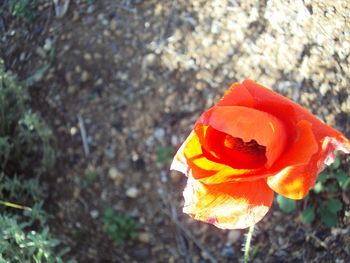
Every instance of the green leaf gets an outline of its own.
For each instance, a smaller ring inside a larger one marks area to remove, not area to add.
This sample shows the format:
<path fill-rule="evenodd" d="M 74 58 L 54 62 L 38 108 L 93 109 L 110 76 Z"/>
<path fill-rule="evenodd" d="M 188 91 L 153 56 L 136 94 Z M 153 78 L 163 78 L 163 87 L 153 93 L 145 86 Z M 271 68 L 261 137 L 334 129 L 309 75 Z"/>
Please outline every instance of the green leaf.
<path fill-rule="evenodd" d="M 308 224 L 312 222 L 315 218 L 315 214 L 314 207 L 309 207 L 302 211 L 301 216 L 301 220 L 304 224 Z"/>
<path fill-rule="evenodd" d="M 167 162 L 171 160 L 174 154 L 174 149 L 171 147 L 167 147 L 161 146 L 157 148 L 157 161 L 161 163 L 163 163 Z"/>
<path fill-rule="evenodd" d="M 108 219 L 107 220 L 111 219 L 115 216 L 115 212 L 113 208 L 108 207 L 108 209 L 107 207 L 104 211 L 104 218 Z"/>
<path fill-rule="evenodd" d="M 324 186 L 323 186 L 322 182 L 318 181 L 315 185 L 313 189 L 313 191 L 317 194 L 323 191 L 324 190 Z"/>
<path fill-rule="evenodd" d="M 324 188 L 324 190 L 330 193 L 335 193 L 339 192 L 339 188 L 337 183 L 334 181 L 332 181 L 328 183 Z"/>
<path fill-rule="evenodd" d="M 341 159 L 337 156 L 334 161 L 333 164 L 331 164 L 330 168 L 335 170 L 338 169 L 341 163 L 340 160 Z"/>
<path fill-rule="evenodd" d="M 350 176 L 346 176 L 344 171 L 338 171 L 335 175 L 336 178 L 340 187 L 344 190 L 346 189 L 350 182 Z"/>
<path fill-rule="evenodd" d="M 337 223 L 337 215 L 329 211 L 328 209 L 324 208 L 320 208 L 318 211 L 319 214 L 321 218 L 322 223 L 329 227 L 335 227 Z"/>
<path fill-rule="evenodd" d="M 325 182 L 328 176 L 328 174 L 326 173 L 321 173 L 318 175 L 317 182 L 321 182 L 321 183 Z"/>
<path fill-rule="evenodd" d="M 28 86 L 30 86 L 34 84 L 36 82 L 41 80 L 45 73 L 49 70 L 50 66 L 49 64 L 45 64 L 37 70 L 30 76 L 25 80 L 25 84 Z"/>
<path fill-rule="evenodd" d="M 343 206 L 341 201 L 338 199 L 333 198 L 333 199 L 328 200 L 326 204 L 326 207 L 328 211 L 334 214 L 335 214 L 342 209 Z"/>
<path fill-rule="evenodd" d="M 295 210 L 296 208 L 296 204 L 295 200 L 290 199 L 282 196 L 281 195 L 277 195 L 277 202 L 281 210 L 286 213 L 289 213 Z"/>

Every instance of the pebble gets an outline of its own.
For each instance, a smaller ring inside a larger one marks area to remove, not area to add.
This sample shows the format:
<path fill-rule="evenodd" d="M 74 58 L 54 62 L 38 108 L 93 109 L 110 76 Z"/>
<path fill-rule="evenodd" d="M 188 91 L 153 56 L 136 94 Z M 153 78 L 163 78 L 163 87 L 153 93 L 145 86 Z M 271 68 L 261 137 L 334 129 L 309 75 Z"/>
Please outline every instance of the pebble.
<path fill-rule="evenodd" d="M 103 34 L 105 37 L 110 37 L 111 35 L 111 34 L 109 30 L 105 30 L 104 29 Z"/>
<path fill-rule="evenodd" d="M 165 133 L 165 129 L 163 128 L 155 128 L 154 133 L 155 138 L 161 141 L 162 140 L 164 139 Z"/>
<path fill-rule="evenodd" d="M 161 171 L 160 174 L 161 181 L 162 183 L 166 183 L 168 181 L 167 172 L 165 171 Z"/>
<path fill-rule="evenodd" d="M 145 55 L 145 56 L 143 60 L 143 66 L 144 68 L 154 65 L 156 61 L 157 56 L 153 53 L 152 53 Z"/>
<path fill-rule="evenodd" d="M 232 260 L 236 258 L 235 251 L 233 247 L 229 245 L 227 245 L 223 247 L 221 251 L 221 255 L 226 258 Z"/>
<path fill-rule="evenodd" d="M 170 173 L 170 177 L 172 182 L 175 183 L 179 183 L 181 179 L 184 175 L 181 173 L 177 171 L 171 170 Z"/>
<path fill-rule="evenodd" d="M 73 85 L 69 85 L 71 86 L 68 86 L 68 93 L 71 94 L 75 92 L 76 92 L 77 88 L 77 87 Z"/>
<path fill-rule="evenodd" d="M 230 230 L 227 235 L 227 243 L 232 244 L 238 241 L 241 235 L 241 231 L 237 230 Z"/>
<path fill-rule="evenodd" d="M 24 61 L 26 58 L 26 53 L 24 52 L 23 51 L 20 55 L 20 61 Z"/>
<path fill-rule="evenodd" d="M 97 210 L 91 210 L 90 212 L 90 216 L 94 219 L 96 219 L 99 215 L 99 211 Z"/>
<path fill-rule="evenodd" d="M 114 167 L 112 167 L 110 168 L 108 173 L 110 178 L 114 181 L 115 185 L 117 185 L 117 186 L 121 184 L 124 178 L 123 174 L 118 170 Z"/>
<path fill-rule="evenodd" d="M 140 234 L 139 232 L 138 239 L 139 241 L 143 243 L 149 243 L 151 240 L 151 234 L 150 234 L 146 232 L 141 232 Z"/>
<path fill-rule="evenodd" d="M 103 84 L 103 79 L 101 78 L 99 78 L 95 83 L 96 86 L 99 86 Z"/>
<path fill-rule="evenodd" d="M 70 128 L 70 133 L 73 137 L 76 133 L 77 135 L 78 130 L 77 127 L 74 126 Z"/>
<path fill-rule="evenodd" d="M 84 59 L 87 61 L 91 61 L 92 59 L 92 55 L 89 53 L 84 53 Z"/>
<path fill-rule="evenodd" d="M 113 159 L 117 156 L 116 155 L 114 149 L 113 149 L 109 147 L 108 149 L 107 147 L 104 151 L 105 154 L 108 158 Z"/>
<path fill-rule="evenodd" d="M 45 40 L 45 43 L 43 47 L 44 50 L 46 51 L 50 51 L 52 48 L 53 43 L 52 39 L 48 38 Z"/>
<path fill-rule="evenodd" d="M 65 73 L 65 79 L 67 83 L 72 83 L 73 81 L 73 73 L 72 72 L 69 72 Z"/>
<path fill-rule="evenodd" d="M 78 11 L 74 11 L 73 14 L 72 22 L 73 20 L 74 22 L 78 20 L 80 17 L 80 15 Z"/>
<path fill-rule="evenodd" d="M 36 51 L 36 52 L 41 58 L 45 58 L 46 57 L 46 53 L 44 49 L 42 47 L 38 46 L 35 51 Z"/>
<path fill-rule="evenodd" d="M 179 138 L 179 137 L 175 135 L 172 135 L 171 138 L 171 142 L 172 146 L 176 146 L 175 147 L 179 146 L 180 143 Z"/>
<path fill-rule="evenodd" d="M 119 173 L 117 169 L 115 167 L 111 167 L 108 172 L 109 176 L 111 179 L 115 179 L 117 178 Z"/>
<path fill-rule="evenodd" d="M 81 69 L 82 70 L 80 66 L 78 65 L 76 66 L 75 67 L 75 72 L 77 73 L 81 73 Z"/>
<path fill-rule="evenodd" d="M 116 31 L 117 27 L 117 21 L 114 19 L 112 19 L 110 23 L 110 30 L 112 31 Z"/>
<path fill-rule="evenodd" d="M 150 257 L 150 249 L 146 247 L 141 247 L 143 248 L 136 248 L 132 253 L 136 260 L 144 260 Z"/>
<path fill-rule="evenodd" d="M 85 70 L 84 70 L 81 75 L 81 80 L 82 82 L 86 82 L 89 78 L 89 73 Z"/>
<path fill-rule="evenodd" d="M 87 9 L 87 13 L 91 14 L 92 13 L 95 11 L 95 6 L 93 5 L 89 5 Z"/>
<path fill-rule="evenodd" d="M 133 198 L 133 199 L 137 197 L 139 194 L 139 190 L 135 187 L 129 187 L 131 188 L 127 189 L 126 194 L 129 198 Z"/>

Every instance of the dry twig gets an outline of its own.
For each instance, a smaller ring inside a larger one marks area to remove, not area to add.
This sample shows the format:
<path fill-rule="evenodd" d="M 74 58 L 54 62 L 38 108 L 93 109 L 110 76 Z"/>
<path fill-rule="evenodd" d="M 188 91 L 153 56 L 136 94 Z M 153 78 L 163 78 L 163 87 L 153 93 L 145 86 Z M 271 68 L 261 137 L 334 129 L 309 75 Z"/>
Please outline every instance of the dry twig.
<path fill-rule="evenodd" d="M 89 150 L 89 146 L 87 140 L 87 138 L 84 122 L 82 117 L 79 113 L 78 118 L 79 126 L 82 139 L 83 143 L 84 151 L 85 155 L 88 156 L 90 152 Z"/>
<path fill-rule="evenodd" d="M 179 228 L 188 239 L 192 240 L 193 243 L 205 254 L 208 260 L 212 263 L 216 263 L 218 262 L 204 246 L 193 236 L 191 232 L 180 223 L 177 218 L 175 218 L 170 214 L 166 211 L 163 212 L 167 215 L 168 215 L 173 222 L 176 226 L 178 228 Z"/>

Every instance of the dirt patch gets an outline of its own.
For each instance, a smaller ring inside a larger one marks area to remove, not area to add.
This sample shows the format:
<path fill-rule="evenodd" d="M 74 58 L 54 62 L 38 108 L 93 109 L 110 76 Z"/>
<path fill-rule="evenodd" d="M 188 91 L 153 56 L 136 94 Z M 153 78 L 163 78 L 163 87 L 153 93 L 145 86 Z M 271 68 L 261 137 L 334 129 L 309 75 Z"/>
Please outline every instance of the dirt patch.
<path fill-rule="evenodd" d="M 219 230 L 207 224 L 195 222 L 181 212 L 185 178 L 168 171 L 171 156 L 190 131 L 195 120 L 204 109 L 211 106 L 232 81 L 252 78 L 295 99 L 344 133 L 350 136 L 349 72 L 349 36 L 345 29 L 350 25 L 344 5 L 314 3 L 306 5 L 299 2 L 286 7 L 282 2 L 276 6 L 270 1 L 191 1 L 98 1 L 71 1 L 67 14 L 61 19 L 55 17 L 53 3 L 42 1 L 36 19 L 31 22 L 21 23 L 6 12 L 2 20 L 1 56 L 6 60 L 7 67 L 15 71 L 24 79 L 41 69 L 49 68 L 41 75 L 37 75 L 31 88 L 35 106 L 54 129 L 59 157 L 57 169 L 48 179 L 49 191 L 48 210 L 54 215 L 51 222 L 55 233 L 71 247 L 70 256 L 81 262 L 234 262 L 242 258 L 241 245 L 243 238 L 240 232 Z M 344 222 L 330 231 L 319 224 L 307 227 L 300 222 L 297 213 L 287 216 L 274 208 L 260 224 L 253 242 L 255 253 L 254 262 L 346 262 L 350 260 L 349 233 L 349 203 L 344 210 Z M 116 246 L 107 236 L 102 219 L 104 210 L 109 207 L 129 215 L 138 222 L 137 236 Z M 83 120 L 87 135 L 89 154 L 84 152 L 78 117 Z"/>

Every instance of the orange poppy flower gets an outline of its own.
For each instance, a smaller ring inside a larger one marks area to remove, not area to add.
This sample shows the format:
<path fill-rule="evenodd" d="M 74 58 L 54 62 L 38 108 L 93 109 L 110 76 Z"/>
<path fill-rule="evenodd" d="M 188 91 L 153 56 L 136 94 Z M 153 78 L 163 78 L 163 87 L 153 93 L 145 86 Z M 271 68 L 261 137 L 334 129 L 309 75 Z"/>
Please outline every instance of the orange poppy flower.
<path fill-rule="evenodd" d="M 216 105 L 203 113 L 196 123 L 191 133 L 175 155 L 171 169 L 180 171 L 188 176 L 187 186 L 184 191 L 185 204 L 183 211 L 194 218 L 213 224 L 220 228 L 227 229 L 246 228 L 260 221 L 268 211 L 273 201 L 274 191 L 288 198 L 295 199 L 303 199 L 314 185 L 318 174 L 324 168 L 324 164 L 331 164 L 334 160 L 334 151 L 339 150 L 350 154 L 350 141 L 340 132 L 328 126 L 318 119 L 308 111 L 290 100 L 250 80 L 245 80 L 242 84 L 234 83 Z"/>

